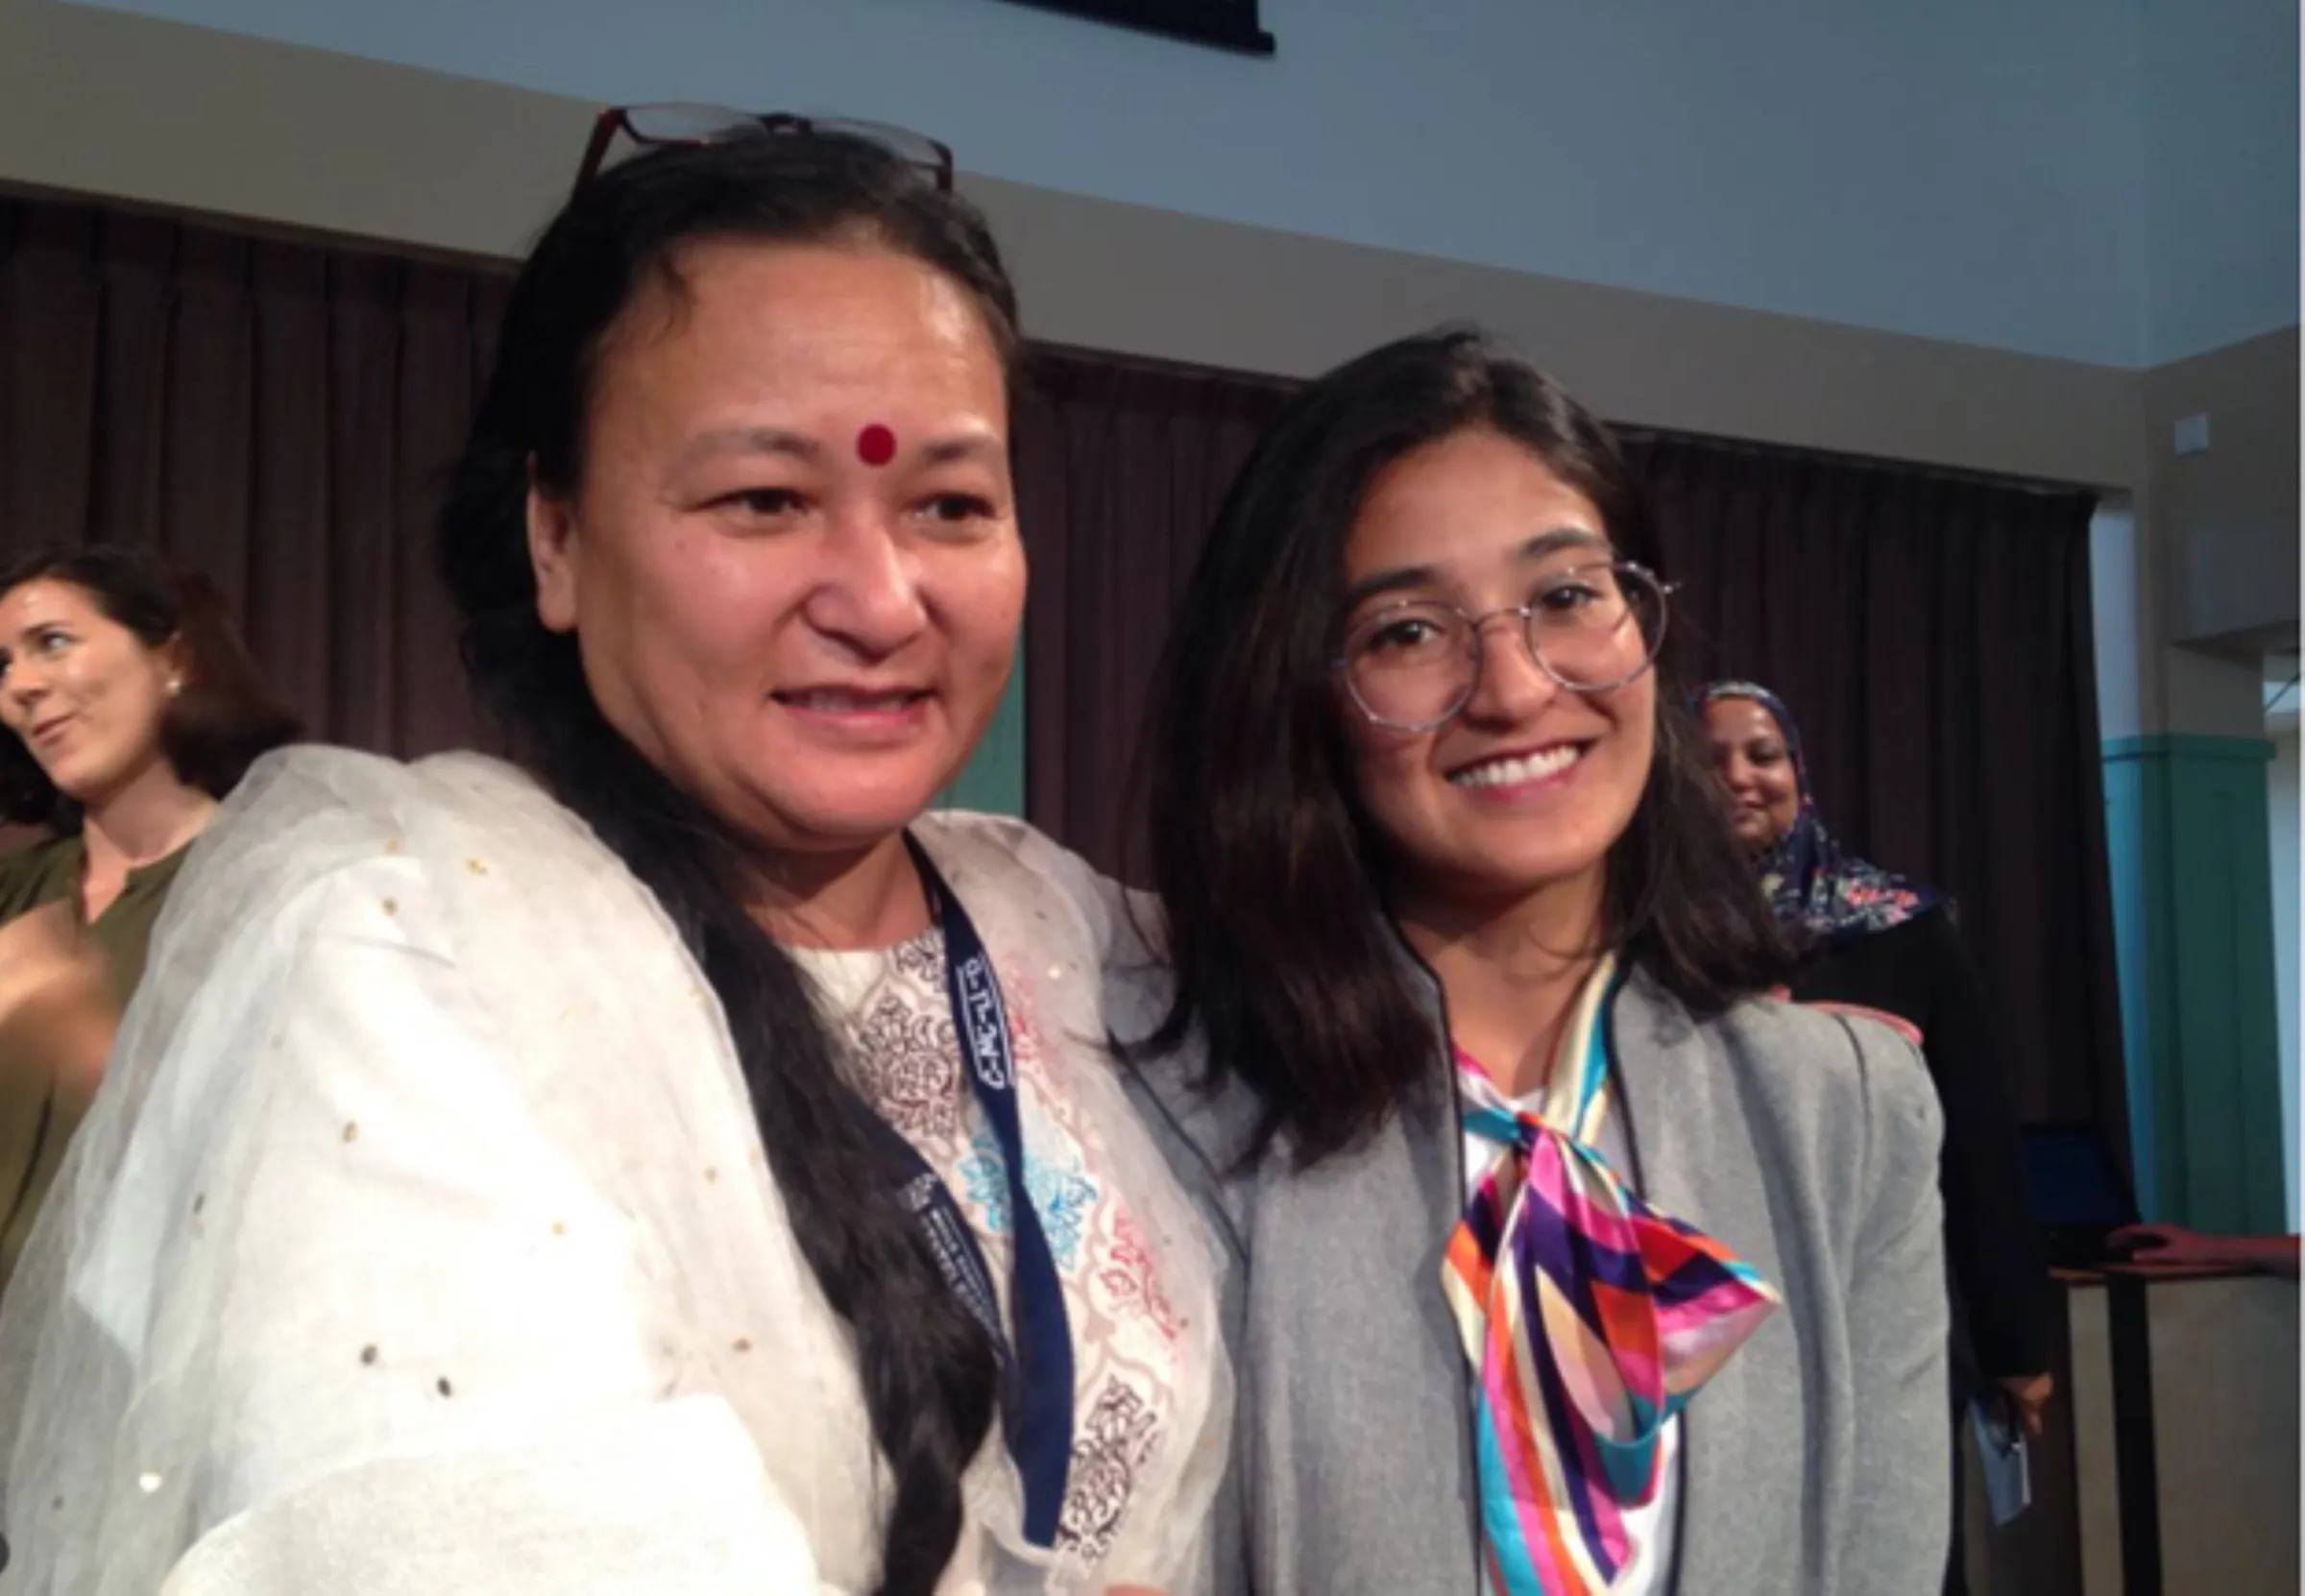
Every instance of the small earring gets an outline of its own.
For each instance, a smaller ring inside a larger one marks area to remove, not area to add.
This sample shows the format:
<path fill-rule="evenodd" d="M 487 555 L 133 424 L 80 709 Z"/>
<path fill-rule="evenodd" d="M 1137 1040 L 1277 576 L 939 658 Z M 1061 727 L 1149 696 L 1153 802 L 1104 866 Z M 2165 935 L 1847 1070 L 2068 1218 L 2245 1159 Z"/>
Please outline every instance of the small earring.
<path fill-rule="evenodd" d="M 182 688 L 182 682 L 181 677 L 171 677 L 167 684 L 167 693 L 172 698 L 180 697 Z"/>

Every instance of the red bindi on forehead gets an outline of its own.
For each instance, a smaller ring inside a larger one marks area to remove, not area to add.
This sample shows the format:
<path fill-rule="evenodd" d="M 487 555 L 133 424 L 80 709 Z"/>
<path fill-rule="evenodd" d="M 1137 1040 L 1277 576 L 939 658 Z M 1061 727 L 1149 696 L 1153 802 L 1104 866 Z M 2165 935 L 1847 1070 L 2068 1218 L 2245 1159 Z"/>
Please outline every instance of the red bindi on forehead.
<path fill-rule="evenodd" d="M 896 453 L 896 442 L 893 432 L 886 425 L 878 423 L 868 424 L 860 431 L 857 441 L 857 451 L 860 459 L 868 466 L 879 467 L 887 464 Z"/>

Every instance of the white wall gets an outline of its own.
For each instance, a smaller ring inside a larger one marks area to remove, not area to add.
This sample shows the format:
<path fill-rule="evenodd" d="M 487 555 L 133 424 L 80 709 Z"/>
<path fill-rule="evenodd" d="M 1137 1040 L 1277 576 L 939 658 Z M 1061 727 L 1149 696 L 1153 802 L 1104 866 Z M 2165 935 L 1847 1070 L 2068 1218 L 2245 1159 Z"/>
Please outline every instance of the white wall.
<path fill-rule="evenodd" d="M 1830 0 L 1645 0 L 1638 5 L 1512 0 L 1264 0 L 1280 54 L 1261 60 L 1153 38 L 993 0 L 127 0 L 126 10 L 601 102 L 692 98 L 753 108 L 838 109 L 939 133 L 971 170 L 1046 188 L 1533 273 L 2021 351 L 2130 367 L 2144 359 L 2144 215 L 2138 140 L 2144 59 L 2137 0 L 1945 0 L 1853 6 Z"/>
<path fill-rule="evenodd" d="M 1103 350 L 1291 375 L 1312 375 L 1384 340 L 1455 317 L 1478 320 L 1534 354 L 1600 413 L 1640 424 L 2068 482 L 2139 488 L 2147 472 L 2135 372 L 1594 285 L 1071 194 L 963 172 L 962 188 L 987 209 L 1016 275 L 1033 337 Z M 521 254 L 565 193 L 596 102 L 57 0 L 0 0 L 0 182 L 405 249 L 502 261 Z M 994 9 L 996 0 L 937 0 Z"/>
<path fill-rule="evenodd" d="M 2145 101 L 2144 133 L 2147 307 L 2146 362 L 2159 365 L 2297 323 L 2299 273 L 2299 8 L 2297 0 L 2142 0 Z"/>
<path fill-rule="evenodd" d="M 2063 359 L 1714 303 L 1381 248 L 992 178 L 1006 129 L 1057 130 L 1026 153 L 1059 170 L 1118 155 L 1081 186 L 1233 190 L 1271 175 L 1183 167 L 1171 143 L 1117 144 L 1115 128 L 1165 93 L 1170 123 L 1251 118 L 1304 98 L 1310 64 L 1350 57 L 1322 19 L 1367 12 L 1381 0 L 1266 0 L 1283 55 L 1266 63 L 1105 30 L 991 0 L 746 0 L 752 11 L 704 14 L 715 0 L 676 0 L 587 33 L 609 0 L 568 0 L 547 19 L 539 0 L 355 7 L 348 0 L 128 0 L 128 4 L 238 18 L 241 34 L 63 0 L 0 0 L 0 181 L 469 255 L 517 255 L 560 197 L 598 100 L 690 94 L 852 109 L 932 126 L 961 143 L 965 188 L 988 209 L 1014 263 L 1035 337 L 1152 356 L 1306 376 L 1384 339 L 1455 316 L 1484 321 L 1534 353 L 1602 412 L 1632 423 L 2100 486 L 2135 496 L 2135 711 L 2108 702 L 2107 731 L 2262 734 L 2252 669 L 2168 643 L 2201 634 L 2194 588 L 2288 601 L 2248 621 L 2295 623 L 2297 382 L 2294 328 L 2146 371 Z M 1993 131 L 2000 164 L 2051 188 L 2073 136 L 2029 145 L 2010 108 L 2124 120 L 2126 203 L 2143 214 L 2143 40 L 2141 0 L 2044 1 L 2014 9 L 2036 34 L 2059 17 L 2123 60 L 2082 42 L 2093 82 L 2077 93 L 2035 55 L 1946 77 L 1945 118 Z M 1821 118 L 1803 157 L 1729 174 L 1705 148 L 1654 162 L 1625 193 L 1667 222 L 1695 173 L 1747 184 L 1715 197 L 1710 236 L 1659 255 L 1675 271 L 1780 259 L 1817 220 L 1819 171 L 1843 169 L 1833 145 L 1887 133 Z M 1981 0 L 1930 9 L 1868 7 L 1855 23 L 1797 0 L 1759 0 L 1739 12 L 1750 50 L 1722 56 L 1701 25 L 1654 85 L 1616 74 L 1621 109 L 1566 142 L 1593 171 L 1615 170 L 1614 150 L 1654 121 L 1659 85 L 1692 93 L 1709 59 L 1728 69 L 1800 23 L 1831 44 L 1945 22 L 1997 39 Z M 1810 264 L 1852 271 L 1841 295 L 1875 294 L 1886 246 L 1855 266 L 1838 251 L 1908 190 L 1929 197 L 1934 225 L 1983 251 L 2004 234 L 2005 192 L 1976 184 L 1974 216 L 1945 199 L 1980 160 L 1982 146 L 1953 135 L 1943 178 L 1851 185 L 1852 221 Z M 1475 60 L 1459 35 L 1522 27 L 1502 0 L 1433 0 L 1428 32 L 1459 62 Z M 1447 152 L 1455 124 L 1411 93 L 1369 97 L 1390 140 Z M 1723 100 L 1808 106 L 1806 71 L 1753 71 Z M 2295 236 L 2293 189 L 2209 227 Z M 1532 91 L 1531 126 L 1591 97 L 1567 71 L 1547 71 Z M 2089 300 L 2121 251 L 2092 248 L 2052 294 Z M 1539 206 L 1547 236 L 1573 250 L 1614 247 L 1563 207 Z M 2214 422 L 2210 453 L 2172 458 L 2170 420 L 2205 411 Z M 1733 105 L 1689 110 L 1673 125 L 1718 124 L 1717 140 L 1759 155 Z M 462 60 L 468 77 L 347 52 L 371 33 L 409 56 Z M 2250 536 L 2247 580 L 2194 550 Z M 2005 283 L 1932 270 L 1938 287 L 1998 302 Z M 2280 92 L 2275 61 L 2233 80 L 2237 98 Z M 721 62 L 708 46 L 728 28 L 764 36 Z M 2206 0 L 2203 26 L 2220 28 L 2226 8 L 2283 0 Z M 1369 234 L 1395 196 L 1368 184 Z M 1660 43 L 1664 0 L 1634 8 Z M 561 95 L 503 83 L 579 78 Z M 1413 91 L 1440 69 L 1414 61 L 1399 70 Z M 265 33 L 335 40 L 338 52 L 281 42 Z M 1433 158 L 1427 188 L 1465 194 Z M 2002 99 L 1971 104 L 1986 78 Z"/>
<path fill-rule="evenodd" d="M 2270 831 L 2274 943 L 2286 1177 L 2289 1227 L 2293 1231 L 2299 1227 L 2299 1068 L 2300 740 L 2294 703 L 2297 689 L 2291 689 L 2286 725 L 2274 733 L 2274 758 L 2269 768 L 2269 823 Z"/>
<path fill-rule="evenodd" d="M 2139 736 L 2145 723 L 2140 648 L 2145 636 L 2139 603 L 2137 537 L 2133 503 L 2124 496 L 2104 500 L 2092 520 L 2090 561 L 2092 594 L 2092 627 L 2101 740 Z"/>

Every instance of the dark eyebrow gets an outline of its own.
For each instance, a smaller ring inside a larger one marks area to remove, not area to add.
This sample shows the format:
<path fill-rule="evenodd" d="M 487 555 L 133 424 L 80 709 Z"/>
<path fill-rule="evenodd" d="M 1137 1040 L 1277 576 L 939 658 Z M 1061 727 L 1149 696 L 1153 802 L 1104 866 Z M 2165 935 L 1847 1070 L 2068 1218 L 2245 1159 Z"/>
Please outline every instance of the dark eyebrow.
<path fill-rule="evenodd" d="M 1344 607 L 1348 611 L 1379 594 L 1432 586 L 1440 577 L 1436 567 L 1416 566 L 1376 572 L 1352 585 L 1345 594 Z M 1607 539 L 1585 528 L 1569 526 L 1547 531 L 1527 539 L 1515 553 L 1515 560 L 1523 563 L 1541 560 L 1568 549 L 1588 549 L 1607 553 L 1611 546 Z"/>
<path fill-rule="evenodd" d="M 1542 559 L 1566 550 L 1589 550 L 1607 553 L 1612 548 L 1607 539 L 1585 528 L 1572 526 L 1556 529 L 1540 534 L 1528 540 L 1517 552 L 1516 558 L 1524 562 Z"/>
<path fill-rule="evenodd" d="M 930 442 L 922 450 L 922 464 L 933 466 L 974 460 L 992 465 L 1005 464 L 1007 458 L 1007 447 L 1002 440 L 988 432 L 973 432 Z"/>
<path fill-rule="evenodd" d="M 773 454 L 812 463 L 821 462 L 827 451 L 818 441 L 782 428 L 739 426 L 704 432 L 684 447 L 679 458 L 682 468 L 720 455 Z M 959 461 L 978 460 L 997 464 L 1007 461 L 1007 445 L 992 433 L 978 431 L 934 440 L 919 449 L 920 463 L 932 467 Z"/>
<path fill-rule="evenodd" d="M 708 431 L 692 440 L 682 450 L 678 462 L 683 468 L 713 457 L 730 454 L 777 454 L 813 462 L 821 458 L 822 447 L 813 440 L 799 434 L 776 428 L 740 426 Z"/>
<path fill-rule="evenodd" d="M 36 618 L 20 628 L 13 641 L 0 641 L 0 657 L 4 657 L 17 645 L 28 646 L 43 635 L 52 632 L 63 633 L 69 636 L 70 629 L 66 622 L 53 618 Z"/>
<path fill-rule="evenodd" d="M 1344 608 L 1348 611 L 1356 608 L 1371 598 L 1387 592 L 1431 586 L 1438 576 L 1435 568 L 1419 565 L 1373 573 L 1349 587 L 1344 596 Z"/>

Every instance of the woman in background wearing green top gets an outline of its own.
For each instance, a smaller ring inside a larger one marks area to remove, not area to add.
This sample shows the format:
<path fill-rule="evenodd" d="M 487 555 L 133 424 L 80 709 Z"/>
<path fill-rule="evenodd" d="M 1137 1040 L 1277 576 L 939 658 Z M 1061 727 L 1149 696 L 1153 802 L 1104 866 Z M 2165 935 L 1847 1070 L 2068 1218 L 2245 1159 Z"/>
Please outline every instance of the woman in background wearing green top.
<path fill-rule="evenodd" d="M 218 805 L 258 756 L 296 738 L 297 724 L 270 699 L 213 591 L 203 581 L 176 577 L 155 556 L 123 547 L 37 555 L 0 574 L 0 820 L 46 827 L 51 839 L 0 857 L 0 1285 L 12 1271 L 39 1204 L 100 1077 L 115 1022 L 140 977 L 150 937 L 179 866 Z"/>

